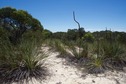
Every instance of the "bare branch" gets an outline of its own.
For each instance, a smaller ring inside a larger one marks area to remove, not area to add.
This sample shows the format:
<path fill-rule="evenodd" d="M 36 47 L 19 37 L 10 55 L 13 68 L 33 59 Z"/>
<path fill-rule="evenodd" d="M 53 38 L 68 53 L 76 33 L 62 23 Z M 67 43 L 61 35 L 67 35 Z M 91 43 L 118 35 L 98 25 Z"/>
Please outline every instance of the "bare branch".
<path fill-rule="evenodd" d="M 73 13 L 73 17 L 74 21 L 78 24 L 78 28 L 80 31 L 80 23 L 76 20 L 74 10 Z"/>

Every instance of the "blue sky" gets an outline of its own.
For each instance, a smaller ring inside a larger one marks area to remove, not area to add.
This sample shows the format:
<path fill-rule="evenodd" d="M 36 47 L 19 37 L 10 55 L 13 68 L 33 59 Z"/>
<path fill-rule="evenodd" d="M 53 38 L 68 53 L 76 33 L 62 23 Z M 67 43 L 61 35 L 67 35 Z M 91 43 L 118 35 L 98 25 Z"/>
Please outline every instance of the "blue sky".
<path fill-rule="evenodd" d="M 0 8 L 8 6 L 15 7 L 13 8 L 25 10 L 29 12 L 32 16 L 36 18 L 41 22 L 45 29 L 51 30 L 52 32 L 61 31 L 66 31 L 69 29 L 78 28 L 77 24 L 75 23 L 73 19 L 72 12 L 75 11 L 76 15 L 76 19 L 81 25 L 81 27 L 84 27 L 86 31 L 96 31 L 105 30 L 106 28 L 110 29 L 114 31 L 126 31 L 126 0 L 0 0 Z"/>

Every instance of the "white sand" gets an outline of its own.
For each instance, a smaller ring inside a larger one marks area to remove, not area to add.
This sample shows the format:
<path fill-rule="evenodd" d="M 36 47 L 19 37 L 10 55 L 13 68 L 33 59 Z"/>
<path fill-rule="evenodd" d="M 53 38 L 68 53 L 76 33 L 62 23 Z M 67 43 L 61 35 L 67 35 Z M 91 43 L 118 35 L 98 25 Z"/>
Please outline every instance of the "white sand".
<path fill-rule="evenodd" d="M 67 61 L 63 58 L 59 58 L 56 56 L 60 54 L 57 52 L 52 52 L 54 53 L 50 53 L 49 57 L 47 57 L 44 65 L 48 68 L 50 74 L 51 75 L 47 77 L 47 79 L 40 83 L 36 81 L 32 81 L 35 82 L 32 84 L 126 84 L 126 73 L 122 72 L 118 72 L 114 71 L 115 72 L 107 71 L 106 73 L 102 74 L 100 74 L 97 76 L 85 73 L 83 72 L 82 74 L 81 70 L 79 70 L 74 66 L 70 64 L 66 64 L 69 62 L 65 62 Z M 48 49 L 47 47 L 46 49 Z"/>

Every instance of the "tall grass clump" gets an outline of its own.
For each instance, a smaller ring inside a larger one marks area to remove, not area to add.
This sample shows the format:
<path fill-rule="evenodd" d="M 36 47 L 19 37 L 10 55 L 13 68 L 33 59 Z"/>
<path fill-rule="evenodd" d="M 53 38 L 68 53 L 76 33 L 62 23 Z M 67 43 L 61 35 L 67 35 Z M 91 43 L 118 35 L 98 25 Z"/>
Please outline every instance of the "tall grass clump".
<path fill-rule="evenodd" d="M 20 82 L 22 84 L 29 81 L 29 79 L 35 78 L 41 80 L 46 77 L 45 76 L 47 71 L 46 71 L 44 66 L 42 65 L 43 63 L 44 58 L 47 56 L 44 52 L 40 51 L 39 52 L 41 41 L 37 39 L 40 38 L 35 35 L 37 34 L 33 34 L 34 32 L 29 31 L 27 32 L 26 32 L 20 41 L 20 43 L 16 45 L 13 45 L 9 40 L 7 36 L 5 37 L 7 38 L 6 41 L 1 37 L 0 48 L 0 81 L 1 83 L 5 83 L 9 84 L 13 82 Z M 6 31 L 5 32 L 6 34 Z M 27 38 L 28 37 L 30 38 Z"/>
<path fill-rule="evenodd" d="M 47 39 L 45 42 L 46 45 L 52 48 L 51 49 L 51 50 L 56 51 L 57 51 L 61 54 L 59 55 L 65 55 L 67 53 L 65 44 L 60 40 L 58 39 Z"/>
<path fill-rule="evenodd" d="M 101 51 L 104 55 L 104 59 L 108 60 L 106 61 L 110 63 L 108 64 L 111 64 L 112 67 L 115 68 L 122 68 L 125 64 L 126 66 L 126 57 L 125 53 L 126 55 L 125 51 L 126 53 L 124 46 L 123 46 L 117 42 L 112 42 L 114 43 L 108 42 L 103 42 L 101 48 L 102 46 Z"/>
<path fill-rule="evenodd" d="M 59 40 L 54 40 L 55 44 L 55 46 L 56 50 L 60 52 L 60 55 L 63 55 L 67 53 L 66 50 L 65 46 L 63 42 Z"/>
<path fill-rule="evenodd" d="M 72 53 L 75 57 L 76 58 L 79 60 L 79 59 L 88 57 L 88 48 L 87 44 L 85 45 L 81 46 L 83 47 L 71 46 L 71 49 Z"/>
<path fill-rule="evenodd" d="M 99 73 L 103 73 L 104 72 L 106 68 L 104 64 L 104 60 L 102 58 L 98 57 L 94 57 L 94 58 L 90 60 L 90 62 L 86 64 L 87 68 L 89 73 L 97 73 L 95 74 Z"/>
<path fill-rule="evenodd" d="M 80 40 L 76 42 L 76 45 L 75 43 L 71 43 L 71 45 L 69 45 L 69 48 L 75 58 L 78 60 L 85 58 L 89 57 L 88 56 L 88 50 L 89 52 L 88 48 L 89 49 L 88 43 L 85 42 L 81 40 Z"/>

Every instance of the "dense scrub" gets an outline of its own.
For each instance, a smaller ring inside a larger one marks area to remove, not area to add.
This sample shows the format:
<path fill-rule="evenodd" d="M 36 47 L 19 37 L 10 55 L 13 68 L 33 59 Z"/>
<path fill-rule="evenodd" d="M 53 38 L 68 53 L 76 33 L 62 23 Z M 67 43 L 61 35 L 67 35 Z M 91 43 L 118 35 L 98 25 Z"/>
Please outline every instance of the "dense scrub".
<path fill-rule="evenodd" d="M 31 79 L 33 78 L 41 80 L 44 78 L 45 78 L 47 71 L 45 67 L 43 66 L 43 62 L 42 60 L 47 56 L 42 50 L 40 51 L 43 40 L 43 36 L 42 31 L 43 33 L 43 28 L 38 20 L 34 18 L 29 14 L 25 11 L 21 10 L 17 10 L 13 8 L 7 7 L 0 9 L 0 83 L 5 83 L 9 84 L 13 82 L 19 82 L 22 84 L 26 81 L 27 82 Z"/>

